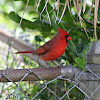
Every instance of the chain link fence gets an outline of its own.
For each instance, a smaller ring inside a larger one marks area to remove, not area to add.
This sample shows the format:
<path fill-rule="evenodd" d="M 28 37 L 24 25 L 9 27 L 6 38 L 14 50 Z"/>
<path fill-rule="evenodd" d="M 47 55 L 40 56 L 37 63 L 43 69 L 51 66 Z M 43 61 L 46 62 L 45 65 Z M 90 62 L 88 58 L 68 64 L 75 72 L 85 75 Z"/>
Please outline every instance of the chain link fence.
<path fill-rule="evenodd" d="M 98 70 L 100 68 L 99 65 L 93 64 L 87 64 L 84 69 L 84 70 L 81 71 L 77 68 L 72 67 L 72 65 L 70 65 L 63 67 L 37 68 L 33 68 L 37 63 L 33 61 L 32 62 L 30 58 L 28 59 L 27 60 L 27 65 L 24 61 L 24 59 L 22 55 L 17 55 L 17 56 L 14 54 L 15 50 L 11 47 L 15 47 L 12 45 L 16 45 L 18 42 L 14 42 L 16 39 L 14 36 L 12 40 L 9 36 L 13 36 L 12 35 L 7 33 L 7 32 L 0 31 L 0 36 L 2 41 L 0 43 L 0 60 L 1 64 L 0 77 L 0 82 L 4 82 L 2 83 L 0 83 L 1 91 L 0 89 L 1 98 L 4 99 L 18 99 L 29 100 L 40 99 L 47 100 L 45 99 L 51 100 L 49 99 L 56 100 L 67 100 L 65 99 L 72 100 L 82 100 L 83 98 L 91 100 L 94 98 L 94 100 L 95 100 L 96 96 L 98 98 L 97 100 L 99 100 L 100 86 L 100 74 Z M 22 41 L 19 43 L 22 43 L 23 47 L 27 45 Z M 23 69 L 22 68 L 24 67 L 23 66 L 27 68 Z M 10 42 L 9 44 L 9 39 L 11 39 Z M 32 48 L 31 45 L 30 48 Z M 31 66 L 26 66 L 29 65 Z M 4 41 L 3 39 L 4 37 Z"/>

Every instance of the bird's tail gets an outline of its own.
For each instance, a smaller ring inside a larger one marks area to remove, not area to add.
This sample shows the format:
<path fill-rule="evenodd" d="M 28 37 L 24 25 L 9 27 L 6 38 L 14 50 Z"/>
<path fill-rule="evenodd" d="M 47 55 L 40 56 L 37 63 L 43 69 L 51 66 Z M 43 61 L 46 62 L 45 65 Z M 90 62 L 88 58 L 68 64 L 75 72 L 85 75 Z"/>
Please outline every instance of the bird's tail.
<path fill-rule="evenodd" d="M 20 52 L 15 52 L 15 54 L 24 53 L 34 53 L 34 51 L 18 51 Z"/>

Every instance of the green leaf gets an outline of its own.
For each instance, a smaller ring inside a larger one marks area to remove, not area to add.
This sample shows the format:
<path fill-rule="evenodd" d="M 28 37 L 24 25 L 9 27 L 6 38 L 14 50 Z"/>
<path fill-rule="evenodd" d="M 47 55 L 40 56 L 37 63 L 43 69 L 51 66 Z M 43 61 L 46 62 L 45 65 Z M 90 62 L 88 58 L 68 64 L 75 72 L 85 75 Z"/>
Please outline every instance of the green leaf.
<path fill-rule="evenodd" d="M 33 29 L 37 29 L 38 27 L 38 30 L 41 26 L 35 21 L 36 22 L 32 22 L 23 18 L 21 25 L 23 28 L 28 27 L 26 28 Z M 8 16 L 10 17 L 8 18 L 10 18 L 15 21 L 15 22 L 19 24 L 21 19 L 21 17 L 19 15 L 12 11 L 13 12 L 10 12 Z"/>
<path fill-rule="evenodd" d="M 35 38 L 35 40 L 39 42 L 44 41 L 44 38 L 42 36 L 38 35 L 36 35 Z"/>
<path fill-rule="evenodd" d="M 84 62 L 81 58 L 75 57 L 74 61 L 75 61 L 79 68 L 82 69 L 85 67 L 85 63 Z"/>
<path fill-rule="evenodd" d="M 48 33 L 50 33 L 51 29 L 52 29 L 48 22 L 46 21 L 43 22 L 43 25 L 40 19 L 36 18 L 37 19 L 33 22 L 23 18 L 21 25 L 21 26 L 23 29 L 26 28 L 32 29 L 36 29 L 44 33 L 47 33 L 47 34 L 44 35 L 48 36 Z M 9 16 L 9 18 L 13 20 L 17 23 L 19 24 L 21 19 L 21 17 L 19 15 L 12 11 L 13 12 L 10 12 L 8 16 Z"/>
<path fill-rule="evenodd" d="M 70 63 L 67 59 L 66 61 L 66 65 L 69 65 Z"/>

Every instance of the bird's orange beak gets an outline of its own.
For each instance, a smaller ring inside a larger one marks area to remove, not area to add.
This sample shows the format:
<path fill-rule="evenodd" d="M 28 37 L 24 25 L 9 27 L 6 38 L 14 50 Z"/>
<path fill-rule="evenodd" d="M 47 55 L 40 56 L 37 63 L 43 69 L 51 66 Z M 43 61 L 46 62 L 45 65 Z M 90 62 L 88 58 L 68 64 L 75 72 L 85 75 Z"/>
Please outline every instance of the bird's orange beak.
<path fill-rule="evenodd" d="M 72 37 L 70 36 L 66 39 L 68 40 L 72 40 Z"/>

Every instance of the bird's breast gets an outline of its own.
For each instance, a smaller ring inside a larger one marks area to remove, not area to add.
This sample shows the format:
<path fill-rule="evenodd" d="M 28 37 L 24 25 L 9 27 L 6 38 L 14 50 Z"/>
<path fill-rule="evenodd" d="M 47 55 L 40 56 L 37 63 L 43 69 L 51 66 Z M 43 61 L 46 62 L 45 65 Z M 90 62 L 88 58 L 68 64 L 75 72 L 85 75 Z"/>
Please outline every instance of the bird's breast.
<path fill-rule="evenodd" d="M 67 45 L 66 41 L 60 41 L 62 42 L 57 42 L 55 46 L 54 45 L 55 49 L 57 49 L 57 52 L 60 53 L 65 52 Z"/>
<path fill-rule="evenodd" d="M 56 42 L 58 43 L 54 44 L 53 48 L 51 49 L 52 53 L 52 56 L 56 56 L 54 57 L 58 58 L 61 56 L 63 56 L 61 55 L 65 52 L 67 45 L 66 41 L 61 42 L 63 41 L 59 42 Z"/>

